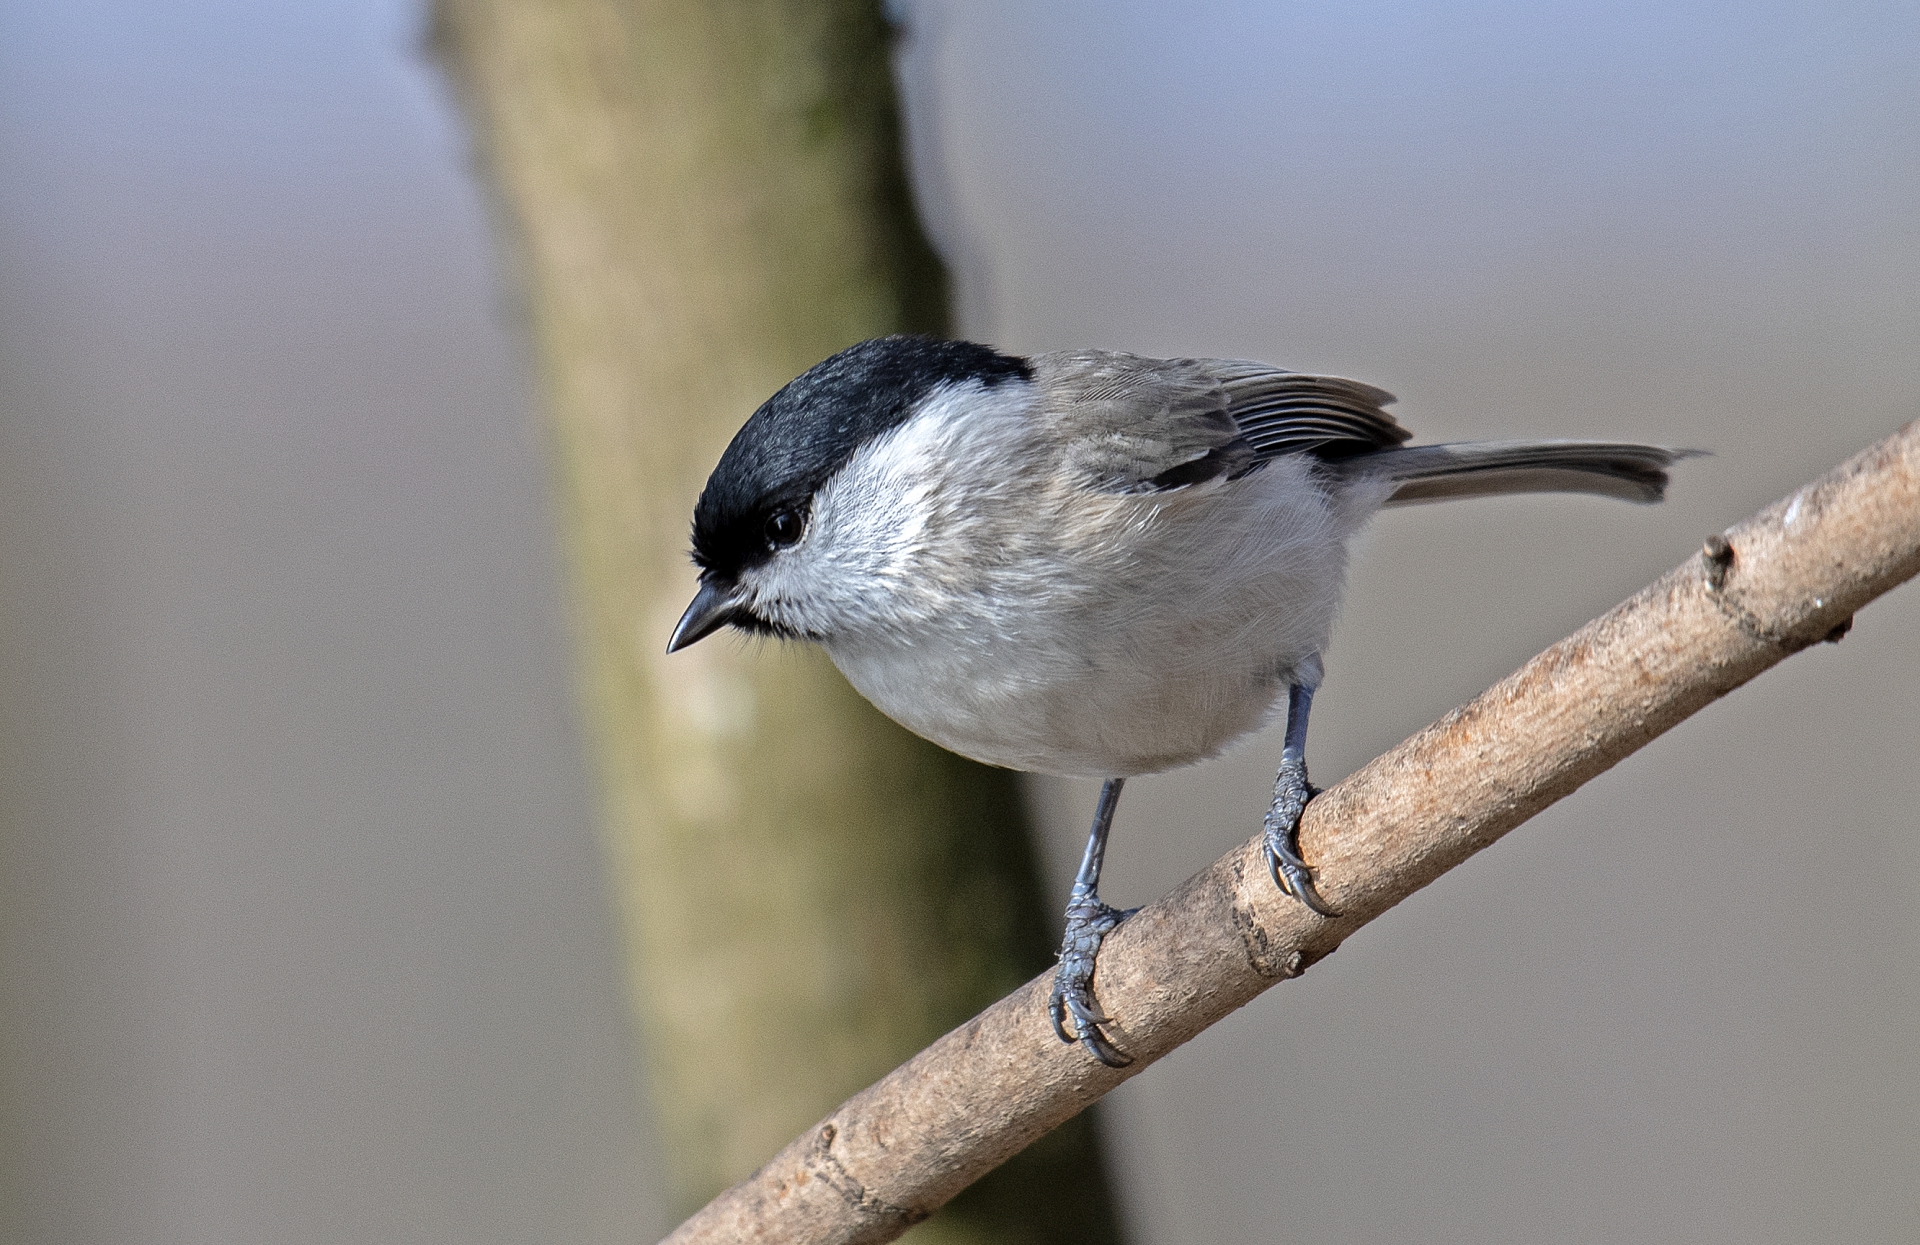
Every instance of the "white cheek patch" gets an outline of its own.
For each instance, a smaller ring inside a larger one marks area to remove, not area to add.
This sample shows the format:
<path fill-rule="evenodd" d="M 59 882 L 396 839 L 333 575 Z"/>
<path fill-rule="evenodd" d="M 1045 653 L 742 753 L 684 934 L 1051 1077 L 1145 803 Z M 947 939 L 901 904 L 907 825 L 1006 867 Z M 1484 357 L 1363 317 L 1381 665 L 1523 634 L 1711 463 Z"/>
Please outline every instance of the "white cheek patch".
<path fill-rule="evenodd" d="M 923 401 L 915 416 L 862 447 L 815 495 L 804 539 L 763 566 L 742 576 L 761 615 L 804 634 L 823 635 L 878 622 L 904 621 L 933 603 L 908 597 L 937 590 L 968 552 L 965 548 L 940 547 L 933 534 L 952 544 L 955 522 L 977 509 L 981 489 L 1005 477 L 1009 464 L 1031 459 L 1035 424 L 1030 413 L 1037 394 L 1027 382 L 1005 381 L 990 388 L 977 381 L 943 385 Z"/>

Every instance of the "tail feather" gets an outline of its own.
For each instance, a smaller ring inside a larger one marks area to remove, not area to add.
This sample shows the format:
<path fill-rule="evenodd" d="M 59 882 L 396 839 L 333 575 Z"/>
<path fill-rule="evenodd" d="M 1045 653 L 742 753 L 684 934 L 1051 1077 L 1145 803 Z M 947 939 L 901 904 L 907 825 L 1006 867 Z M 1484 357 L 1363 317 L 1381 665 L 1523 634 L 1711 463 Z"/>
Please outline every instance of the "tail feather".
<path fill-rule="evenodd" d="M 1520 493 L 1553 492 L 1586 493 L 1642 503 L 1654 503 L 1663 499 L 1671 463 L 1702 452 L 1628 443 L 1557 440 L 1453 443 L 1382 450 L 1338 463 L 1339 471 L 1392 480 L 1397 484 L 1386 505 L 1400 505 L 1459 498 Z"/>

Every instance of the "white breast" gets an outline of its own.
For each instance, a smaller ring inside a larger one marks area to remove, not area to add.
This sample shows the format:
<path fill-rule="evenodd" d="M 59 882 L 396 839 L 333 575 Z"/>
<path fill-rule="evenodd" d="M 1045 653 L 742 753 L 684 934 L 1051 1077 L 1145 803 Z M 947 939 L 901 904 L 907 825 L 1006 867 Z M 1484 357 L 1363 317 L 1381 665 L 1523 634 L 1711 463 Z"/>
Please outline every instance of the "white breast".
<path fill-rule="evenodd" d="M 776 561 L 754 585 L 757 607 L 822 640 L 839 669 L 881 710 L 921 735 L 978 761 L 1038 772 L 1106 777 L 1151 773 L 1203 759 L 1265 723 L 1291 680 L 1317 681 L 1317 655 L 1326 643 L 1344 580 L 1346 539 L 1384 499 L 1384 488 L 1330 497 L 1302 459 L 1279 459 L 1251 476 L 1164 493 L 1124 494 L 1096 491 L 1068 477 L 1033 419 L 1031 389 L 1007 383 L 990 390 L 960 386 L 860 452 L 819 494 L 799 556 Z M 987 471 L 958 472 L 955 463 L 983 464 Z"/>

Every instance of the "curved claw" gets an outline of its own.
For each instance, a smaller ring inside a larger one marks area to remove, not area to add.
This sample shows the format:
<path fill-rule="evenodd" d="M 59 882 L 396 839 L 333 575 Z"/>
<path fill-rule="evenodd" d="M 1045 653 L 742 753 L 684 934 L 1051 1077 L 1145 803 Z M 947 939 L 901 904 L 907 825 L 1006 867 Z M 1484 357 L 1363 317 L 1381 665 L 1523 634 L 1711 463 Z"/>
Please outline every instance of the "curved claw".
<path fill-rule="evenodd" d="M 1263 854 L 1273 882 L 1277 889 L 1290 896 L 1294 895 L 1290 883 L 1286 878 L 1282 876 L 1280 858 L 1270 845 L 1264 848 Z"/>
<path fill-rule="evenodd" d="M 1298 900 L 1321 916 L 1331 918 L 1338 916 L 1316 892 L 1311 870 L 1294 845 L 1301 814 L 1319 789 L 1305 783 L 1303 775 L 1299 790 L 1304 794 L 1296 803 L 1277 796 L 1275 808 L 1270 812 L 1266 824 L 1264 855 L 1273 881 L 1282 892 Z M 1291 812 L 1290 823 L 1282 827 L 1274 814 L 1284 815 Z"/>
<path fill-rule="evenodd" d="M 1083 1027 L 1081 1043 L 1098 1061 L 1111 1068 L 1125 1068 L 1135 1061 L 1132 1058 L 1123 1054 L 1109 1042 L 1104 1033 L 1098 1026 Z"/>
<path fill-rule="evenodd" d="M 1133 1060 L 1116 1049 L 1104 1028 L 1113 1022 L 1099 1010 L 1091 988 L 1099 946 L 1108 932 L 1133 913 L 1108 908 L 1094 896 L 1078 896 L 1069 911 L 1068 924 L 1048 1006 L 1049 1017 L 1056 1036 L 1067 1045 L 1077 1042 L 1102 1063 L 1115 1068 L 1128 1066 Z"/>
<path fill-rule="evenodd" d="M 1090 994 L 1082 990 L 1071 990 L 1057 981 L 1049 1007 L 1056 1035 L 1068 1045 L 1077 1041 L 1102 1063 L 1117 1068 L 1128 1066 L 1134 1061 L 1114 1047 L 1102 1027 L 1111 1021 L 1093 1009 Z M 1068 1012 L 1072 1014 L 1077 1036 L 1068 1031 L 1065 1021 Z"/>
<path fill-rule="evenodd" d="M 1284 857 L 1269 844 L 1265 854 L 1271 877 L 1279 889 L 1304 904 L 1317 914 L 1327 918 L 1335 918 L 1340 914 L 1331 909 L 1318 894 L 1314 886 L 1311 872 L 1298 857 Z"/>
<path fill-rule="evenodd" d="M 1265 849 L 1270 870 L 1274 870 L 1279 866 L 1284 866 L 1289 874 L 1308 871 L 1308 865 L 1287 840 L 1291 835 L 1281 838 L 1269 835 L 1265 845 Z M 1287 883 L 1276 873 L 1274 881 L 1284 890 L 1288 889 Z"/>
<path fill-rule="evenodd" d="M 1075 1034 L 1069 1030 L 1066 1024 L 1067 1009 L 1064 989 L 1057 976 L 1048 1005 L 1049 1015 L 1055 1034 L 1062 1043 L 1071 1044 L 1077 1040 Z"/>

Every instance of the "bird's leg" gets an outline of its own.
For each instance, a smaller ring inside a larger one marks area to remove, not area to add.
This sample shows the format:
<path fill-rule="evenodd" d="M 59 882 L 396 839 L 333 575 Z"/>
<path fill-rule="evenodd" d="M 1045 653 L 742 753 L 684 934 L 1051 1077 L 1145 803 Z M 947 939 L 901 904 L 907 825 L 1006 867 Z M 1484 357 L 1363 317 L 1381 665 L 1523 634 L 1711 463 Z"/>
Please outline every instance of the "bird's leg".
<path fill-rule="evenodd" d="M 1107 906 L 1098 896 L 1097 888 L 1110 826 L 1124 780 L 1117 778 L 1104 782 L 1082 861 L 1067 905 L 1065 931 L 1048 1009 L 1056 1033 L 1064 1043 L 1081 1042 L 1094 1057 L 1111 1067 L 1123 1067 L 1133 1062 L 1113 1046 L 1102 1027 L 1112 1022 L 1101 1012 L 1091 989 L 1097 952 L 1105 935 L 1132 913 Z"/>
<path fill-rule="evenodd" d="M 1314 687 L 1299 683 L 1290 684 L 1285 740 L 1271 807 L 1264 821 L 1264 847 L 1268 866 L 1276 886 L 1322 916 L 1336 916 L 1316 892 L 1311 873 L 1298 851 L 1297 832 L 1305 806 L 1319 791 L 1308 783 L 1304 749 Z"/>

